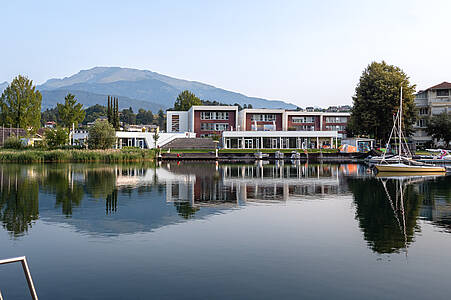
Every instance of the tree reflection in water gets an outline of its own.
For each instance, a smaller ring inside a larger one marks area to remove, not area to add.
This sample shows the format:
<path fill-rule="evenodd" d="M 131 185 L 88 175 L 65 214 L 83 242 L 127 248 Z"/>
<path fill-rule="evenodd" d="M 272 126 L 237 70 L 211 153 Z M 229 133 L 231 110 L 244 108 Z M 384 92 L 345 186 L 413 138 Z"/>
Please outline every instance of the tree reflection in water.
<path fill-rule="evenodd" d="M 404 195 L 402 201 L 400 196 L 399 181 L 396 179 L 390 179 L 385 182 L 387 193 L 384 187 L 383 183 L 380 179 L 374 178 L 358 179 L 349 177 L 348 182 L 349 187 L 353 194 L 356 207 L 356 216 L 365 239 L 372 250 L 378 253 L 396 253 L 408 247 L 413 241 L 415 230 L 419 230 L 417 223 L 417 219 L 419 215 L 420 205 L 418 194 L 413 185 L 408 185 L 404 186 Z"/>
<path fill-rule="evenodd" d="M 55 194 L 55 207 L 62 207 L 62 212 L 66 217 L 70 217 L 72 214 L 73 207 L 79 206 L 84 196 L 84 190 L 82 185 L 78 182 L 74 181 L 72 172 L 71 168 L 64 169 L 50 170 L 45 174 L 48 175 L 44 178 L 41 177 L 41 185 L 42 189 L 50 193 Z"/>
<path fill-rule="evenodd" d="M 9 168 L 2 168 L 0 172 L 0 219 L 4 228 L 14 236 L 19 236 L 26 232 L 31 228 L 33 221 L 39 219 L 39 185 L 35 178 L 29 173 L 27 177 L 22 173 L 23 169 L 18 166 L 12 166 Z"/>

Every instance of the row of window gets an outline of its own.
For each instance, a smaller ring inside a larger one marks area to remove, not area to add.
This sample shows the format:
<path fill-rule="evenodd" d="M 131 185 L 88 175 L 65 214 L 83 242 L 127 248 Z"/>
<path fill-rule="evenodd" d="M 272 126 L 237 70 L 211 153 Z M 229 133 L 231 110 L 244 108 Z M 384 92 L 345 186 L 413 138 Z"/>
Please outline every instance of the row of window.
<path fill-rule="evenodd" d="M 427 115 L 428 113 L 428 108 L 426 107 L 421 108 L 419 110 L 419 114 L 422 115 Z"/>
<path fill-rule="evenodd" d="M 347 121 L 347 117 L 326 117 L 326 123 L 346 123 Z"/>
<path fill-rule="evenodd" d="M 427 120 L 425 119 L 418 119 L 416 125 L 419 127 L 426 127 L 427 125 Z"/>
<path fill-rule="evenodd" d="M 327 125 L 325 126 L 326 130 L 331 131 L 344 131 L 346 127 L 347 126 L 341 125 Z"/>
<path fill-rule="evenodd" d="M 276 115 L 274 114 L 252 114 L 251 119 L 253 121 L 262 122 L 275 121 L 276 119 Z"/>
<path fill-rule="evenodd" d="M 299 117 L 292 117 L 292 122 L 295 123 L 314 123 L 316 118 L 314 117 L 306 116 L 303 116 Z"/>
<path fill-rule="evenodd" d="M 204 131 L 224 131 L 228 130 L 229 126 L 229 124 L 227 123 L 201 123 L 201 130 Z"/>
<path fill-rule="evenodd" d="M 201 120 L 228 120 L 229 118 L 229 112 L 201 112 Z"/>
<path fill-rule="evenodd" d="M 313 125 L 303 125 L 299 126 L 295 126 L 296 131 L 315 131 L 315 126 Z"/>

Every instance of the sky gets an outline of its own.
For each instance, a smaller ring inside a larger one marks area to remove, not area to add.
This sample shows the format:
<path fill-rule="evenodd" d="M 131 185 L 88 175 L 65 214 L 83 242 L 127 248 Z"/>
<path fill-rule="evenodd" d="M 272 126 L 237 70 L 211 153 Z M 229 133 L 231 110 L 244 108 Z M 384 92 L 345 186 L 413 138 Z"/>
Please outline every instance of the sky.
<path fill-rule="evenodd" d="M 62 78 L 96 66 L 117 66 L 149 70 L 177 78 L 198 81 L 251 96 L 288 101 L 302 107 L 350 104 L 361 73 L 373 61 L 383 61 L 401 67 L 420 90 L 445 81 L 451 82 L 450 36 L 451 26 L 451 1 L 442 0 L 376 1 L 300 1 L 244 1 L 207 1 L 125 1 L 103 0 L 29 1 L 3 1 L 0 25 L 2 38 L 0 49 L 0 82 L 10 81 L 19 74 L 25 74 L 38 85 L 51 78 Z"/>

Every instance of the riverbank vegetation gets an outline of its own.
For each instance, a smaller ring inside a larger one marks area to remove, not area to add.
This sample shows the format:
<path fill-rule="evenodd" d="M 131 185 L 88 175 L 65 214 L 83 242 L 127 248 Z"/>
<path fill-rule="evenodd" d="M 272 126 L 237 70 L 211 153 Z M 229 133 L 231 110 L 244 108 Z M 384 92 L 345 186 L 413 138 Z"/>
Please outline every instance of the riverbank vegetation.
<path fill-rule="evenodd" d="M 60 150 L 30 149 L 19 150 L 7 149 L 0 150 L 0 162 L 5 163 L 32 163 L 55 162 L 129 162 L 152 161 L 155 157 L 155 152 L 156 151 L 136 148 L 129 148 L 125 149 L 105 150 L 58 149 Z"/>

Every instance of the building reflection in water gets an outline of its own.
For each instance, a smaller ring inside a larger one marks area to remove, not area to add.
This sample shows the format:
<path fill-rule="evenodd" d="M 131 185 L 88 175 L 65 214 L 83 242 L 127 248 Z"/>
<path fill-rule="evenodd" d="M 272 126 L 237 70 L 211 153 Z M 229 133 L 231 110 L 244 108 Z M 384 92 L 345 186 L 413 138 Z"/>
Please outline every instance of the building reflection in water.
<path fill-rule="evenodd" d="M 331 165 L 287 164 L 282 163 L 264 165 L 260 162 L 254 165 L 247 165 L 239 166 L 227 165 L 223 167 L 223 171 L 224 185 L 228 186 L 237 190 L 238 196 L 236 197 L 244 201 L 283 201 L 300 196 L 315 195 L 326 195 L 342 193 L 346 190 L 340 183 L 338 165 Z"/>

